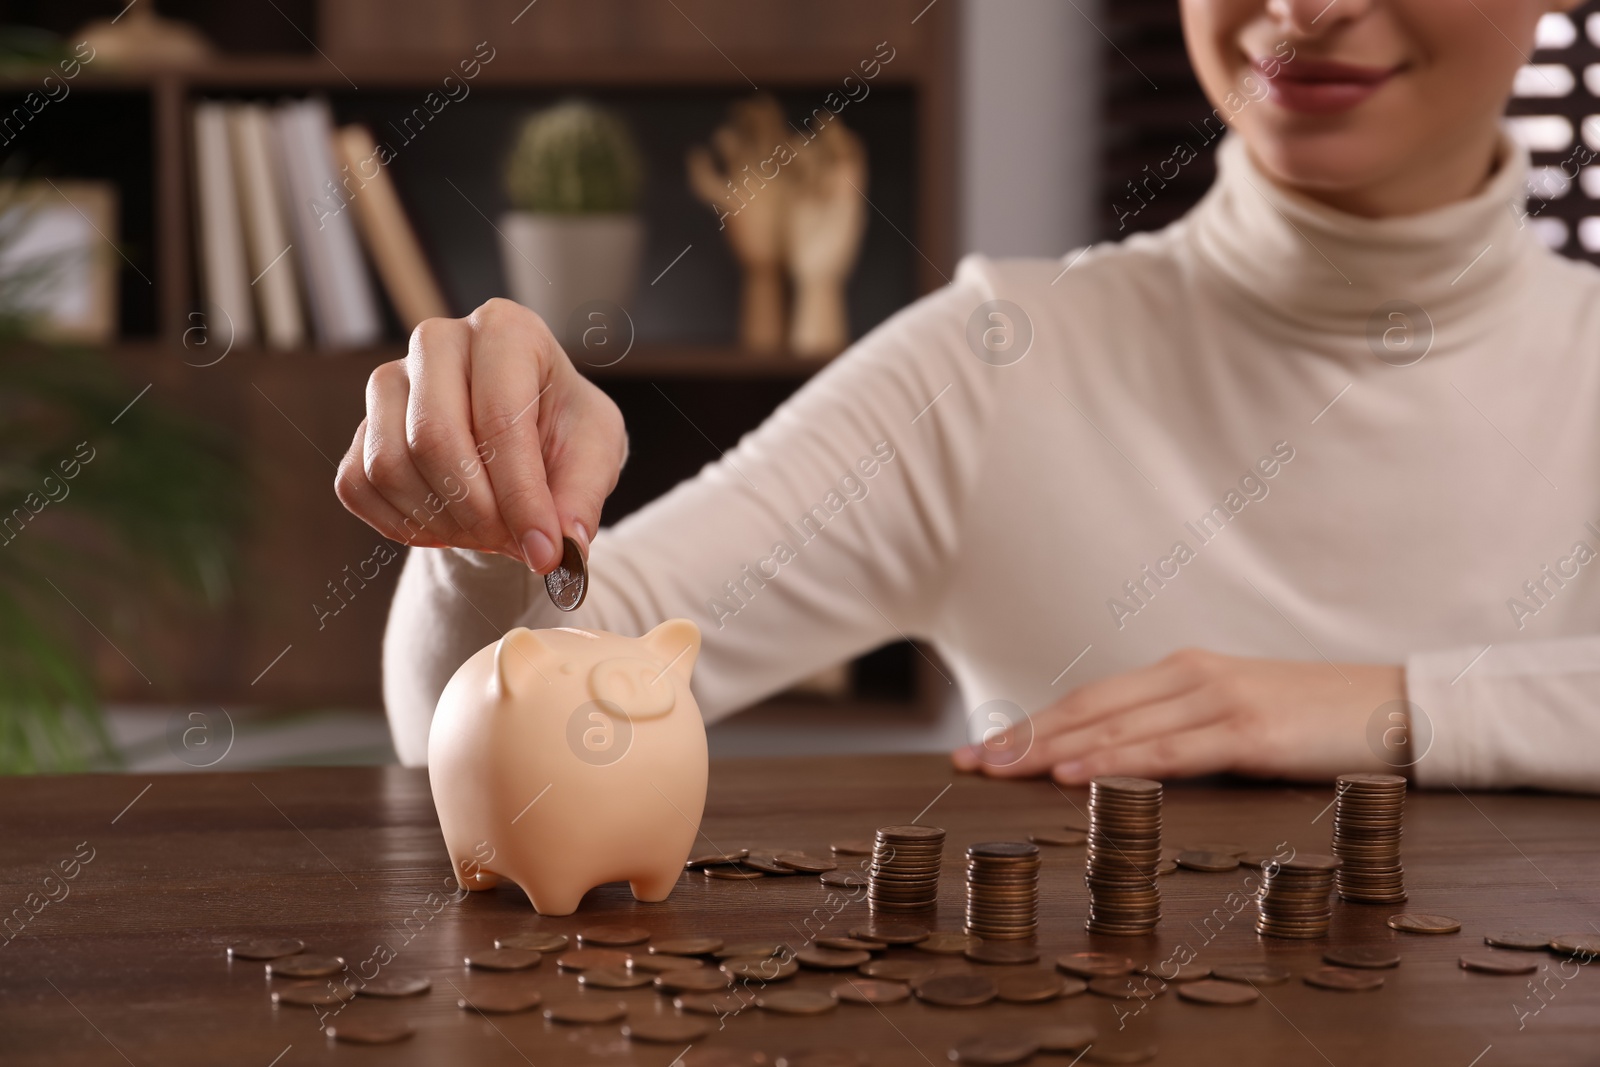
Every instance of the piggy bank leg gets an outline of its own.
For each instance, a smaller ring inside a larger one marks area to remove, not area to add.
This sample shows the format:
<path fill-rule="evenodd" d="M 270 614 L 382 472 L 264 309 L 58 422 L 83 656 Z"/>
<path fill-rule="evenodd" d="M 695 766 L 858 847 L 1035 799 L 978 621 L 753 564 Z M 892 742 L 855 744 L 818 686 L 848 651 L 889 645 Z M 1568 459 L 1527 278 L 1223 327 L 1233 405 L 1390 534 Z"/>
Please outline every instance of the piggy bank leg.
<path fill-rule="evenodd" d="M 682 866 L 673 866 L 672 868 L 655 871 L 629 880 L 629 884 L 636 899 L 643 902 L 659 902 L 667 899 L 683 871 Z"/>
<path fill-rule="evenodd" d="M 527 879 L 512 877 L 513 881 L 520 886 L 528 897 L 536 912 L 548 916 L 564 916 L 572 914 L 576 911 L 589 885 L 570 876 L 563 878 L 558 870 L 554 877 L 542 876 Z"/>
<path fill-rule="evenodd" d="M 498 874 L 485 868 L 476 857 L 458 852 L 453 847 L 448 849 L 456 879 L 461 888 L 471 891 L 481 891 L 491 889 L 498 885 L 502 879 Z"/>

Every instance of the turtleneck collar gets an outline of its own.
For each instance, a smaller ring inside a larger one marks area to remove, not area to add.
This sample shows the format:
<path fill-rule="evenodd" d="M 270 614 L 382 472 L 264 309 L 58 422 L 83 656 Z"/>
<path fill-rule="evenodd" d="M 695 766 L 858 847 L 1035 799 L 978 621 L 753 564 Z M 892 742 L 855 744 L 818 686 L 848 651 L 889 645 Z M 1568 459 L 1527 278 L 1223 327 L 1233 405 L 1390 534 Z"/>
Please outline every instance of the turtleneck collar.
<path fill-rule="evenodd" d="M 1187 237 L 1200 255 L 1248 298 L 1299 327 L 1345 335 L 1364 333 L 1376 308 L 1396 300 L 1410 301 L 1427 311 L 1442 342 L 1468 339 L 1485 316 L 1503 315 L 1503 299 L 1515 293 L 1542 247 L 1525 223 L 1526 151 L 1502 134 L 1498 167 L 1475 195 L 1420 214 L 1374 219 L 1346 214 L 1276 185 L 1256 166 L 1238 135 L 1229 134 L 1218 148 L 1218 179 L 1187 220 Z"/>

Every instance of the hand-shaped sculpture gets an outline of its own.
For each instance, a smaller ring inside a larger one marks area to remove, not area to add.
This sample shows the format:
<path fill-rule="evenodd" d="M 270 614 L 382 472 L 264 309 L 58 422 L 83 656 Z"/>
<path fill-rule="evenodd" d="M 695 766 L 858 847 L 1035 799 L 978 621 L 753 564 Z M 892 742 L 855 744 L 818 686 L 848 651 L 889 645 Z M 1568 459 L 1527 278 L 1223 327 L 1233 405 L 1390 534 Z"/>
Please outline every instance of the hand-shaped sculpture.
<path fill-rule="evenodd" d="M 700 146 L 690 150 L 687 160 L 689 182 L 695 194 L 715 210 L 744 273 L 739 333 L 741 346 L 753 352 L 775 352 L 783 347 L 784 314 L 783 257 L 786 182 L 779 160 L 790 153 L 784 145 L 788 132 L 781 109 L 773 97 L 763 94 L 733 105 L 730 122 L 713 133 L 714 152 Z"/>
<path fill-rule="evenodd" d="M 789 334 L 789 349 L 800 356 L 831 356 L 844 348 L 850 339 L 844 286 L 854 265 L 866 224 L 867 165 L 861 140 L 836 117 L 821 128 L 812 141 L 799 146 L 787 170 L 790 179 L 785 245 L 787 262 L 795 287 L 795 306 Z"/>

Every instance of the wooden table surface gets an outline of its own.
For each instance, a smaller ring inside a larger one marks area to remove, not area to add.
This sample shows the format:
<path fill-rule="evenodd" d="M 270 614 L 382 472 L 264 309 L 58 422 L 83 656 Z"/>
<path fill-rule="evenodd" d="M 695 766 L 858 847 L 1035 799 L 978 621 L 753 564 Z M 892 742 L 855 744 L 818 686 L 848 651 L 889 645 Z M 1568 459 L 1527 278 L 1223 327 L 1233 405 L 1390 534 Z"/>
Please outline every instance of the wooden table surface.
<path fill-rule="evenodd" d="M 280 1067 L 312 1063 L 671 1064 L 681 1048 L 630 1044 L 615 1025 L 569 1028 L 535 1014 L 483 1017 L 457 1009 L 458 992 L 507 982 L 536 984 L 547 1000 L 593 995 L 547 960 L 520 976 L 466 973 L 461 958 L 516 930 L 572 931 L 599 920 L 629 921 L 663 935 L 788 939 L 841 934 L 868 915 L 860 892 L 830 891 L 811 876 L 736 883 L 687 874 L 666 903 L 638 904 L 621 884 L 594 890 L 573 917 L 540 918 L 513 886 L 456 900 L 447 895 L 449 868 L 423 772 L 393 767 L 160 776 L 73 776 L 0 779 L 0 907 L 9 918 L 0 947 L 0 1062 L 8 1064 L 235 1064 Z M 1091 937 L 1084 930 L 1083 847 L 1044 848 L 1040 937 L 1043 966 L 1061 952 L 1105 948 L 1154 962 L 1188 945 L 1200 963 L 1270 959 L 1298 974 L 1247 1007 L 1201 1007 L 1166 993 L 1117 1028 L 1125 1004 L 1086 994 L 1037 1006 L 933 1007 L 913 1000 L 879 1008 L 848 1004 L 817 1018 L 776 1017 L 753 1007 L 729 1018 L 695 1047 L 761 1049 L 773 1060 L 801 1049 L 852 1048 L 875 1064 L 945 1064 L 952 1043 L 969 1035 L 1045 1022 L 1094 1022 L 1105 1041 L 1132 1034 L 1158 1044 L 1157 1064 L 1490 1066 L 1600 1063 L 1600 970 L 1541 954 L 1537 981 L 1464 972 L 1456 960 L 1497 929 L 1600 932 L 1600 799 L 1449 791 L 1411 795 L 1403 849 L 1412 909 L 1461 919 L 1459 935 L 1395 934 L 1383 922 L 1397 908 L 1337 904 L 1328 943 L 1263 939 L 1228 902 L 1253 871 L 1162 877 L 1164 921 L 1148 938 Z M 959 929 L 963 886 L 959 857 L 967 843 L 1016 837 L 1084 816 L 1086 793 L 1041 782 L 999 782 L 953 773 L 942 756 L 739 760 L 714 763 L 704 834 L 719 846 L 794 847 L 825 855 L 830 842 L 917 818 L 949 830 L 937 927 Z M 431 975 L 433 991 L 412 1001 L 358 1001 L 357 1007 L 403 1014 L 417 1029 L 407 1043 L 375 1048 L 329 1044 L 312 1009 L 272 1006 L 262 964 L 227 960 L 231 940 L 290 935 L 366 970 Z M 1178 785 L 1167 789 L 1165 842 L 1230 841 L 1266 850 L 1285 840 L 1304 852 L 1328 850 L 1332 786 Z M 1298 981 L 1329 944 L 1391 944 L 1404 958 L 1376 993 L 1321 992 Z M 673 1009 L 647 988 L 617 994 L 636 1016 Z M 825 989 L 835 978 L 803 970 L 791 985 Z M 1039 1054 L 1033 1062 L 1069 1064 L 1072 1056 Z"/>

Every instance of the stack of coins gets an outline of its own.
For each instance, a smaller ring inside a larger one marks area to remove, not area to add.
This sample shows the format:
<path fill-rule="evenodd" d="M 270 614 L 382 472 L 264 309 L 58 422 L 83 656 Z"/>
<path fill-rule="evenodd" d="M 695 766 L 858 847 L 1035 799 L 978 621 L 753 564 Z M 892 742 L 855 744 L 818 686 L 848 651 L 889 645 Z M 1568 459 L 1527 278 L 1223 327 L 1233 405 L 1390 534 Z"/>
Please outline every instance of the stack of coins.
<path fill-rule="evenodd" d="M 1330 899 L 1335 873 L 1342 864 L 1337 857 L 1302 853 L 1278 865 L 1264 865 L 1262 887 L 1258 895 L 1257 931 L 1262 934 L 1282 938 L 1307 939 L 1325 936 L 1328 932 L 1332 912 Z"/>
<path fill-rule="evenodd" d="M 877 831 L 871 863 L 868 870 L 868 894 L 870 906 L 874 911 L 916 911 L 931 908 L 936 904 L 945 831 L 939 828 L 916 825 L 885 826 Z"/>
<path fill-rule="evenodd" d="M 1343 900 L 1362 903 L 1393 904 L 1407 900 L 1400 857 L 1400 842 L 1407 782 L 1402 776 L 1360 773 L 1341 775 L 1337 780 L 1332 845 L 1333 854 L 1343 861 L 1335 877 L 1335 887 Z"/>
<path fill-rule="evenodd" d="M 967 887 L 966 932 L 988 940 L 1033 939 L 1037 930 L 1037 905 L 1040 862 L 1038 845 L 1026 842 L 994 842 L 971 845 L 967 850 Z"/>
<path fill-rule="evenodd" d="M 1157 781 L 1126 777 L 1101 777 L 1090 781 L 1089 822 L 1085 879 L 1090 889 L 1090 904 L 1086 927 L 1092 933 L 1126 935 L 1151 933 L 1160 918 L 1160 896 L 1154 879 L 1160 860 L 1162 785 Z"/>

